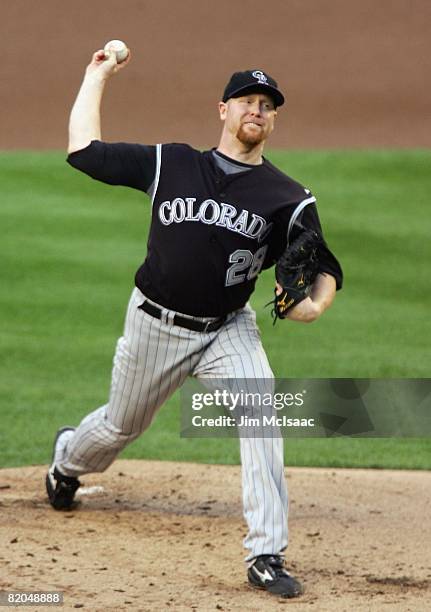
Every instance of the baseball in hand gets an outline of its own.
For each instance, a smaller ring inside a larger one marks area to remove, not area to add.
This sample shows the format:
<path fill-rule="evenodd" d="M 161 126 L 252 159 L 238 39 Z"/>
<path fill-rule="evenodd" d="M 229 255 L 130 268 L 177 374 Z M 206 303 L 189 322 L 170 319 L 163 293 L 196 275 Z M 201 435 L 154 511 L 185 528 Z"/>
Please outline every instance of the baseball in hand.
<path fill-rule="evenodd" d="M 123 41 L 119 40 L 111 40 L 104 45 L 105 57 L 109 57 L 109 47 L 114 48 L 116 56 L 117 63 L 121 63 L 121 62 L 125 61 L 128 55 L 128 49 L 126 45 Z"/>

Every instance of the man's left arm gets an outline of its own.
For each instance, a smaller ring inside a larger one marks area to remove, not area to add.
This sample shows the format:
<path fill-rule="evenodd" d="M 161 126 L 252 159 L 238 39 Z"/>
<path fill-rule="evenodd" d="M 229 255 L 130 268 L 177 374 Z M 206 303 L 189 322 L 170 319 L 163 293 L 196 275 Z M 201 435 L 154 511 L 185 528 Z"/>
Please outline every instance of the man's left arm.
<path fill-rule="evenodd" d="M 316 320 L 330 307 L 335 297 L 337 290 L 341 289 L 343 282 L 343 272 L 340 264 L 325 242 L 316 204 L 310 204 L 303 211 L 299 224 L 294 226 L 291 237 L 292 241 L 306 229 L 314 230 L 321 238 L 317 253 L 317 275 L 311 287 L 309 296 L 301 301 L 286 312 L 284 318 L 294 321 L 308 323 Z M 282 287 L 277 282 L 276 291 L 278 295 L 282 293 Z"/>

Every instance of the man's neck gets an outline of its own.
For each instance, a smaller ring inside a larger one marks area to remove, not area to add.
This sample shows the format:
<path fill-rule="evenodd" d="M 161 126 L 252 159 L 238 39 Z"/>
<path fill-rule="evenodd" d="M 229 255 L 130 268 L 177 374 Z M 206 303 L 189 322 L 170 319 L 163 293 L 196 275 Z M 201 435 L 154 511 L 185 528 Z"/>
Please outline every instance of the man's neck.
<path fill-rule="evenodd" d="M 262 165 L 262 157 L 264 146 L 264 142 L 253 146 L 244 144 L 240 142 L 227 142 L 222 138 L 216 150 L 232 159 L 242 163 L 254 165 Z"/>

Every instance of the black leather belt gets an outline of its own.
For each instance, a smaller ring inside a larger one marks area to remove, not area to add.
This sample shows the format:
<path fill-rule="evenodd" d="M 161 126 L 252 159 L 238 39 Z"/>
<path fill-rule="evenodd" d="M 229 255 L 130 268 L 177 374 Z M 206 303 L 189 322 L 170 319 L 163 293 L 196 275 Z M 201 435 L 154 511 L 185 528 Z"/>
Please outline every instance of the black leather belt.
<path fill-rule="evenodd" d="M 226 316 L 221 318 L 206 322 L 198 321 L 184 317 L 180 315 L 176 314 L 173 319 L 173 324 L 194 331 L 206 333 L 216 331 L 221 327 L 226 320 Z M 155 318 L 160 320 L 162 317 L 162 310 L 158 307 L 146 301 L 137 308 L 141 309 Z"/>

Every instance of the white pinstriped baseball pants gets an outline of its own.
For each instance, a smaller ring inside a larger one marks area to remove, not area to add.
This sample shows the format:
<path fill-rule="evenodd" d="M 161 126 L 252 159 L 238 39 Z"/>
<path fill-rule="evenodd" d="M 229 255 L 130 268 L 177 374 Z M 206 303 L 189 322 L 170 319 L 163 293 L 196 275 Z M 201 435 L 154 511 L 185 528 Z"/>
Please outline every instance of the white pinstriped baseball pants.
<path fill-rule="evenodd" d="M 66 475 L 77 476 L 87 473 L 104 471 L 114 460 L 120 451 L 148 428 L 157 410 L 190 375 L 203 379 L 261 379 L 272 384 L 273 375 L 260 339 L 253 310 L 248 306 L 230 315 L 221 329 L 210 333 L 196 332 L 171 324 L 174 313 L 164 309 L 165 321 L 161 321 L 137 308 L 146 299 L 136 287 L 129 302 L 123 337 L 118 340 L 114 360 L 109 402 L 84 418 L 69 441 L 64 459 L 57 467 Z M 240 439 L 242 470 L 243 511 L 249 530 L 243 543 L 249 552 L 247 559 L 263 554 L 277 554 L 287 546 L 287 518 L 288 502 L 283 459 L 283 441 L 281 437 L 258 438 L 244 437 Z"/>

